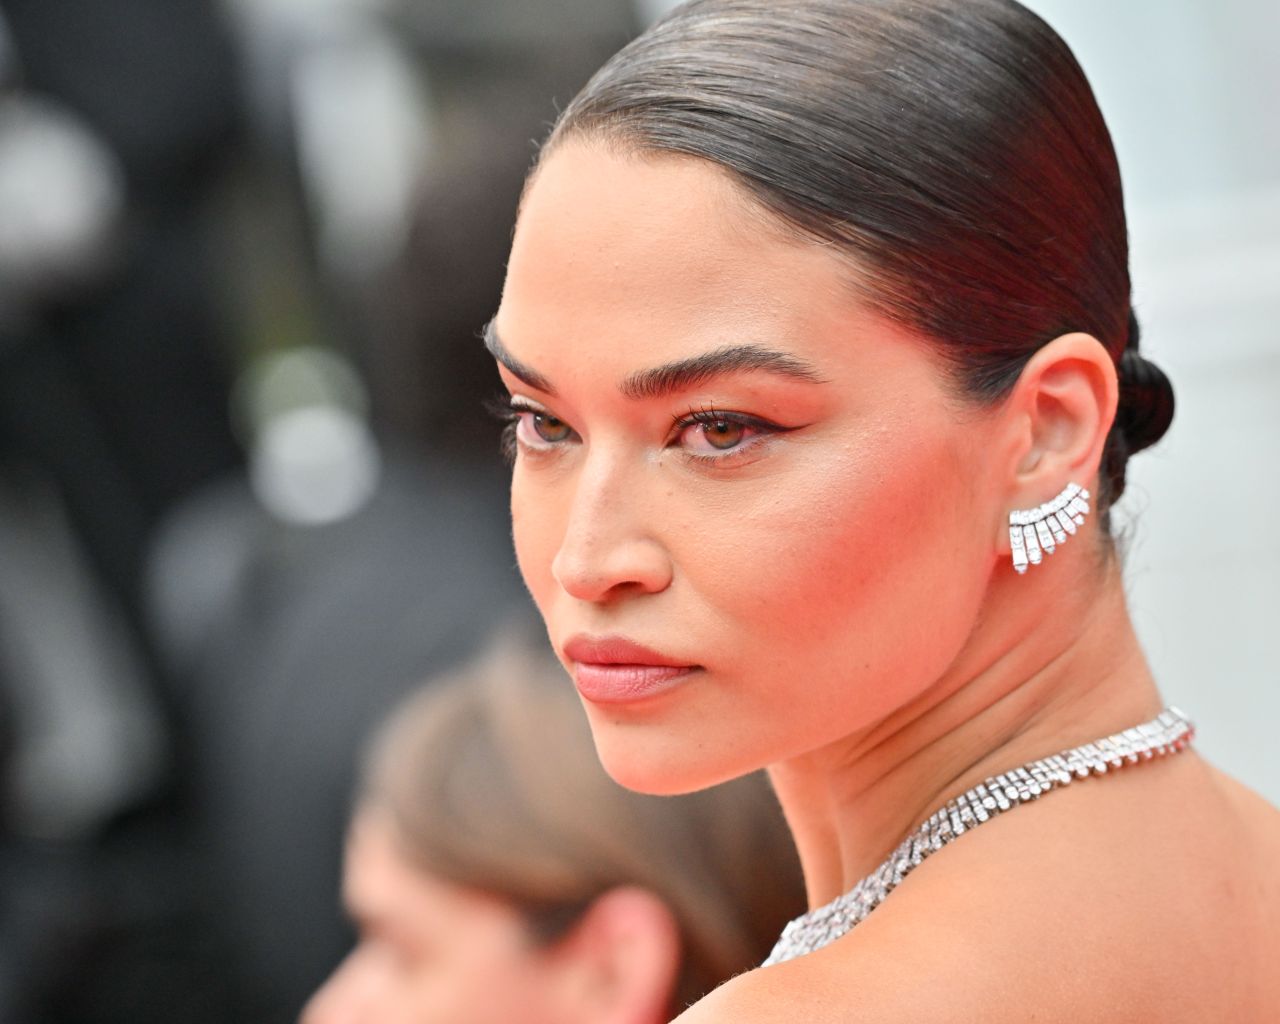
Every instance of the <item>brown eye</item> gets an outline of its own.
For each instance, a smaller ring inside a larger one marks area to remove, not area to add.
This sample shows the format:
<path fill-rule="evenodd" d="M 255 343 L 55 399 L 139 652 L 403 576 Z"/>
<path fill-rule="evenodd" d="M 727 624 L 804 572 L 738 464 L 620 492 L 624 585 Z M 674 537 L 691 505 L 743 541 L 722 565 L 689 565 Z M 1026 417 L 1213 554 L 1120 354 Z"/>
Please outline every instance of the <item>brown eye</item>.
<path fill-rule="evenodd" d="M 770 436 L 779 433 L 781 428 L 745 414 L 726 413 L 705 409 L 691 412 L 686 420 L 679 424 L 679 431 L 676 441 L 689 455 L 703 459 L 720 460 L 730 458 L 747 452 Z"/>
<path fill-rule="evenodd" d="M 714 448 L 722 451 L 736 447 L 742 442 L 746 429 L 743 424 L 726 420 L 716 420 L 701 425 L 702 431 L 708 443 Z"/>
<path fill-rule="evenodd" d="M 571 428 L 563 421 L 547 414 L 537 413 L 533 415 L 533 425 L 535 433 L 544 441 L 551 443 L 556 443 L 566 440 L 572 432 Z"/>

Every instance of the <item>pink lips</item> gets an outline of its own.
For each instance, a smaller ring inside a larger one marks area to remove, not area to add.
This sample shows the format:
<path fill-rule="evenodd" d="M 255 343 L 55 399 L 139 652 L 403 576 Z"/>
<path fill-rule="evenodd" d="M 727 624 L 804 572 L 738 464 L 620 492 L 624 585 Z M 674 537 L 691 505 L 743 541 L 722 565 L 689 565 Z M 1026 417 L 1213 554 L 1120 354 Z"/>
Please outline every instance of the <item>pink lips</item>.
<path fill-rule="evenodd" d="M 583 697 L 595 703 L 616 704 L 632 702 L 656 695 L 670 689 L 699 667 L 666 656 L 621 637 L 593 638 L 579 635 L 572 638 L 564 647 L 565 658 L 570 662 L 575 684 Z"/>

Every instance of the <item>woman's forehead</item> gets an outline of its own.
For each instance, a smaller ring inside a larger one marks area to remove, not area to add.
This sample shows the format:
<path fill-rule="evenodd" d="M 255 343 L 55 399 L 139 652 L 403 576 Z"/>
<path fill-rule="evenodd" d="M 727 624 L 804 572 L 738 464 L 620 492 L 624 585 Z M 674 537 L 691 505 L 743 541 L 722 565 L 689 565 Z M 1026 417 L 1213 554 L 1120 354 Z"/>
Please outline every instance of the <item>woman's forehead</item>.
<path fill-rule="evenodd" d="M 531 363 L 543 348 L 618 345 L 641 353 L 635 368 L 643 368 L 728 346 L 755 345 L 792 350 L 823 332 L 825 322 L 871 318 L 856 300 L 847 263 L 819 244 L 802 241 L 773 226 L 726 174 L 703 160 L 622 154 L 600 145 L 572 142 L 557 148 L 539 171 L 526 196 L 515 238 L 496 329 L 509 353 Z"/>
<path fill-rule="evenodd" d="M 748 194 L 736 183 L 728 171 L 706 159 L 674 153 L 631 149 L 585 137 L 565 139 L 544 155 L 533 174 L 521 203 L 516 234 L 548 218 L 560 232 L 580 222 L 605 232 L 619 231 L 644 236 L 674 231 L 691 242 L 700 240 L 697 227 L 726 233 L 734 226 L 746 226 L 750 219 Z"/>
<path fill-rule="evenodd" d="M 603 297 L 661 295 L 666 306 L 700 297 L 703 303 L 722 299 L 755 306 L 766 304 L 772 291 L 761 294 L 758 286 L 763 281 L 804 274 L 816 284 L 824 278 L 836 287 L 842 265 L 816 244 L 800 242 L 779 228 L 725 171 L 706 161 L 682 156 L 625 153 L 598 143 L 571 141 L 556 148 L 536 174 L 523 203 L 509 265 L 508 289 L 530 280 L 544 293 L 559 287 L 597 287 Z"/>

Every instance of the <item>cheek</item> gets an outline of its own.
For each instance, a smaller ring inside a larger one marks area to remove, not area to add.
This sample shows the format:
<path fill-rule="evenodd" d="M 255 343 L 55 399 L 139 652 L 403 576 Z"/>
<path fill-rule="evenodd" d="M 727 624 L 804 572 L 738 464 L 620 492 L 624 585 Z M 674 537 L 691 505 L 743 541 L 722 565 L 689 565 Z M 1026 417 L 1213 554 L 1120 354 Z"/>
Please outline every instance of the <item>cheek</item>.
<path fill-rule="evenodd" d="M 485 899 L 453 908 L 448 915 L 447 935 L 434 944 L 435 954 L 423 963 L 416 979 L 418 992 L 416 1022 L 438 1024 L 559 1024 L 565 1017 L 551 1012 L 552 974 L 538 948 L 529 942 L 523 919 L 509 907 Z"/>
<path fill-rule="evenodd" d="M 513 538 L 519 568 L 525 583 L 535 602 L 545 614 L 554 582 L 550 569 L 563 533 L 563 520 L 554 488 L 540 487 L 518 463 L 513 472 L 511 491 L 511 510 Z"/>
<path fill-rule="evenodd" d="M 978 539 L 986 534 L 974 513 L 975 500 L 968 476 L 969 459 L 939 440 L 940 431 L 895 428 L 828 452 L 807 452 L 786 478 L 753 495 L 746 492 L 691 531 L 698 543 L 688 545 L 682 559 L 707 606 L 717 608 L 740 634 L 738 650 L 751 650 L 752 660 L 773 670 L 811 668 L 816 658 L 837 666 L 844 685 L 851 681 L 849 672 L 875 672 L 892 663 L 905 688 L 913 685 L 911 677 L 940 672 L 970 628 L 989 559 Z M 967 581 L 973 581 L 972 594 L 963 594 Z"/>
<path fill-rule="evenodd" d="M 421 1001 L 419 1021 L 430 1021 L 434 1024 L 510 1024 L 514 1020 L 526 1024 L 556 1024 L 560 1018 L 551 1010 L 550 986 L 540 970 L 515 950 L 496 956 L 492 950 L 477 949 L 474 956 L 462 957 L 436 978 L 429 996 Z"/>

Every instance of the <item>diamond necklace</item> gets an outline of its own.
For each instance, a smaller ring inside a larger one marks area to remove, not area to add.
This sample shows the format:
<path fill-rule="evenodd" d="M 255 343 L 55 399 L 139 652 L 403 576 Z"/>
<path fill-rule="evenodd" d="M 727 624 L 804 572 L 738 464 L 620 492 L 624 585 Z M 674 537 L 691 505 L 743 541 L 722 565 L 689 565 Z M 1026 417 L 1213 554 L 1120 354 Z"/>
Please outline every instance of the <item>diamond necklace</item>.
<path fill-rule="evenodd" d="M 815 951 L 842 937 L 868 916 L 913 869 L 954 839 L 992 818 L 1075 781 L 1156 757 L 1177 753 L 1189 746 L 1194 734 L 1194 726 L 1182 712 L 1170 706 L 1151 721 L 990 778 L 947 802 L 904 840 L 877 869 L 833 901 L 788 922 L 763 966 L 775 964 Z"/>

